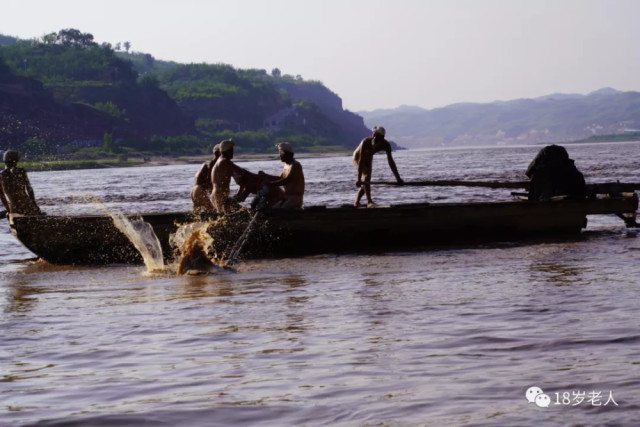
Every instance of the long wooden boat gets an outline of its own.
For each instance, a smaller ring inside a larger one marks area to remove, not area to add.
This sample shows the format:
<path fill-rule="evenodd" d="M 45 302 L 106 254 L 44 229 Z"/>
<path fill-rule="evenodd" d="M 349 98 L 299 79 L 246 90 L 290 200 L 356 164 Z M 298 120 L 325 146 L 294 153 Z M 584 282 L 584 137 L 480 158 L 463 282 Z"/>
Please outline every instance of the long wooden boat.
<path fill-rule="evenodd" d="M 248 240 L 243 257 L 281 257 L 330 253 L 348 253 L 417 250 L 436 246 L 475 242 L 516 241 L 524 238 L 579 234 L 586 225 L 588 215 L 615 214 L 626 220 L 628 225 L 634 222 L 639 200 L 636 193 L 622 193 L 614 196 L 535 202 L 520 200 L 500 202 L 467 203 L 405 204 L 367 208 L 340 207 L 330 208 L 319 206 L 294 211 L 272 210 L 264 213 L 262 237 Z M 11 233 L 38 257 L 55 264 L 78 264 L 142 263 L 142 258 L 127 237 L 117 229 L 109 216 L 30 216 L 10 215 Z M 179 225 L 200 219 L 190 213 L 149 213 L 136 216 L 151 224 L 162 246 L 165 259 L 170 260 L 174 255 L 168 239 Z M 268 236 L 264 238 L 265 226 Z"/>

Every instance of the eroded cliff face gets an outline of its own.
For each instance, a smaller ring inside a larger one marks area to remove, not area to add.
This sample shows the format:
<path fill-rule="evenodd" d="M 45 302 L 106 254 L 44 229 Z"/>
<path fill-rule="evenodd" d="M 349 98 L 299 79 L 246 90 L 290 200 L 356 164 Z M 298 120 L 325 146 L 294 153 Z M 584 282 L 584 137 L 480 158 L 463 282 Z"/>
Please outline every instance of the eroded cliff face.
<path fill-rule="evenodd" d="M 364 119 L 359 115 L 343 109 L 341 98 L 319 83 L 289 81 L 283 80 L 274 84 L 272 91 L 265 91 L 260 97 L 237 95 L 221 97 L 203 96 L 183 98 L 178 101 L 178 105 L 186 114 L 195 118 L 207 120 L 212 128 L 220 130 L 225 129 L 236 131 L 251 130 L 287 131 L 325 137 L 337 145 L 342 145 L 348 148 L 355 148 L 363 138 L 371 133 L 364 123 Z"/>
<path fill-rule="evenodd" d="M 67 105 L 57 102 L 49 91 L 44 89 L 41 83 L 32 79 L 15 76 L 6 70 L 0 70 L 0 122 L 1 148 L 12 147 L 18 147 L 29 138 L 41 138 L 49 140 L 61 140 L 97 138 L 101 139 L 105 128 L 110 128 L 114 125 L 108 117 L 104 117 L 100 114 L 92 114 L 88 108 L 78 105 Z M 95 129 L 102 129 L 99 133 Z"/>
<path fill-rule="evenodd" d="M 324 115 L 339 127 L 344 135 L 343 146 L 350 148 L 355 148 L 363 138 L 371 134 L 370 129 L 365 125 L 364 120 L 361 116 L 347 110 L 343 110 L 342 99 L 323 85 L 310 83 L 302 84 L 297 84 L 294 82 L 283 82 L 278 84 L 278 88 L 283 89 L 288 92 L 292 100 L 297 101 L 308 99 L 313 101 L 317 104 Z"/>
<path fill-rule="evenodd" d="M 39 82 L 33 79 L 14 75 L 4 67 L 0 72 L 0 135 L 2 140 L 0 148 L 19 147 L 29 138 L 42 138 L 54 144 L 80 142 L 89 145 L 101 145 L 104 133 L 111 133 L 114 138 L 160 135 L 177 135 L 194 130 L 192 122 L 164 92 L 156 88 L 104 86 L 100 87 L 61 86 L 52 91 L 47 89 Z M 98 102 L 111 102 L 123 109 L 123 117 L 117 118 L 90 106 Z"/>

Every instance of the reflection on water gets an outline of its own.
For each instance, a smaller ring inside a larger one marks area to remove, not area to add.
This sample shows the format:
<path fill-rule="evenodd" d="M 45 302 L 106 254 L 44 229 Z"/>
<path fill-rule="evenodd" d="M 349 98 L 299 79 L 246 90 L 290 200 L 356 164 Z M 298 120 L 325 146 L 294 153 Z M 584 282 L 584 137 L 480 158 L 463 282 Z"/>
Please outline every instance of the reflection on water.
<path fill-rule="evenodd" d="M 565 286 L 585 284 L 583 273 L 584 266 L 578 268 L 562 264 L 550 262 L 551 263 L 542 263 L 531 266 L 533 272 L 541 272 L 546 281 L 557 286 Z"/>
<path fill-rule="evenodd" d="M 303 276 L 295 275 L 284 277 L 282 283 L 284 288 L 283 292 L 290 295 L 286 297 L 286 314 L 284 330 L 286 333 L 299 334 L 306 332 L 305 305 L 309 302 L 310 298 L 305 288 L 308 284 Z M 299 337 L 295 335 L 287 339 L 292 342 L 299 342 Z M 300 348 L 298 351 L 304 350 Z"/>
<path fill-rule="evenodd" d="M 64 424 L 97 425 L 467 425 L 528 425 L 537 424 L 634 425 L 637 415 L 640 335 L 637 328 L 640 271 L 638 234 L 624 231 L 618 218 L 595 217 L 581 239 L 465 247 L 425 252 L 335 256 L 245 261 L 237 264 L 237 273 L 177 277 L 171 272 L 150 276 L 139 266 L 71 267 L 29 262 L 31 254 L 11 237 L 6 223 L 0 223 L 0 362 L 0 425 Z M 49 212 L 86 212 L 94 206 L 67 203 L 66 189 L 100 196 L 114 212 L 189 210 L 189 188 L 197 165 L 82 172 L 33 173 L 35 192 L 47 200 Z M 490 180 L 522 179 L 522 173 L 539 147 L 410 151 L 393 154 L 405 180 L 460 178 Z M 355 172 L 348 156 L 330 159 L 301 159 L 310 191 L 305 203 L 337 205 L 353 201 Z M 619 179 L 636 182 L 640 144 L 569 147 L 569 152 L 589 181 Z M 382 204 L 406 201 L 509 200 L 509 192 L 468 188 L 376 188 L 373 196 Z M 550 394 L 583 390 L 612 391 L 619 407 L 588 406 L 536 408 L 526 401 L 524 392 L 535 384 Z M 375 178 L 393 179 L 383 157 L 376 157 Z M 243 163 L 248 169 L 279 170 L 278 161 Z M 139 187 L 151 178 L 159 185 Z"/>
<path fill-rule="evenodd" d="M 46 289 L 42 287 L 38 287 L 30 286 L 29 281 L 24 278 L 17 278 L 14 282 L 7 284 L 7 288 L 5 294 L 7 298 L 7 302 L 4 306 L 4 311 L 8 313 L 17 312 L 15 313 L 30 311 L 36 307 L 40 294 L 44 293 Z"/>
<path fill-rule="evenodd" d="M 216 299 L 220 299 L 217 301 L 226 301 L 226 298 L 234 296 L 233 286 L 231 282 L 221 279 L 213 281 L 211 276 L 199 275 L 184 276 L 186 277 L 181 282 L 178 288 L 179 292 L 177 296 L 178 299 L 192 300 L 205 299 L 209 300 Z"/>

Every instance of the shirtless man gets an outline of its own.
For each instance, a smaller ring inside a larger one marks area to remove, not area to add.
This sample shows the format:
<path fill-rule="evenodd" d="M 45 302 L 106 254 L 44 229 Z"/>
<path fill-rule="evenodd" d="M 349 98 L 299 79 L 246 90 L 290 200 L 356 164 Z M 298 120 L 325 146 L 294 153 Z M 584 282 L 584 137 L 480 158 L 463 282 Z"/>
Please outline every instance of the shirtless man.
<path fill-rule="evenodd" d="M 231 139 L 220 142 L 220 156 L 213 167 L 211 173 L 212 190 L 211 197 L 211 201 L 217 212 L 224 213 L 232 210 L 232 205 L 244 199 L 248 194 L 246 188 L 248 180 L 248 172 L 231 161 L 234 154 L 234 143 Z M 230 181 L 232 177 L 236 183 L 241 187 L 235 197 L 229 197 L 230 189 Z"/>
<path fill-rule="evenodd" d="M 213 148 L 214 159 L 210 161 L 205 161 L 196 174 L 194 180 L 194 184 L 191 191 L 191 196 L 193 204 L 193 210 L 195 213 L 212 212 L 216 212 L 211 200 L 212 183 L 211 178 L 211 174 L 213 167 L 220 156 L 220 144 L 216 144 Z"/>
<path fill-rule="evenodd" d="M 294 152 L 291 145 L 287 142 L 276 144 L 281 161 L 285 164 L 282 172 L 280 176 L 272 176 L 260 171 L 259 175 L 267 180 L 270 190 L 268 197 L 267 195 L 268 204 L 274 208 L 291 209 L 300 209 L 303 205 L 303 198 L 305 187 L 305 181 L 302 166 L 298 161 L 294 160 Z M 283 185 L 283 189 L 278 188 Z"/>
<path fill-rule="evenodd" d="M 375 126 L 373 129 L 373 135 L 362 140 L 356 149 L 353 154 L 353 161 L 357 169 L 358 179 L 357 177 L 356 185 L 359 189 L 354 205 L 355 207 L 359 207 L 362 196 L 366 194 L 368 207 L 375 206 L 370 193 L 370 184 L 372 171 L 373 159 L 374 154 L 381 151 L 386 151 L 388 163 L 398 183 L 402 185 L 403 181 L 400 177 L 394 160 L 391 153 L 392 151 L 390 143 L 385 138 L 385 129 L 381 126 Z"/>
<path fill-rule="evenodd" d="M 16 167 L 20 157 L 20 152 L 13 150 L 7 150 L 4 154 L 3 159 L 6 166 L 0 173 L 0 198 L 8 214 L 40 215 L 43 214 L 36 203 L 34 193 L 29 180 L 25 169 Z"/>

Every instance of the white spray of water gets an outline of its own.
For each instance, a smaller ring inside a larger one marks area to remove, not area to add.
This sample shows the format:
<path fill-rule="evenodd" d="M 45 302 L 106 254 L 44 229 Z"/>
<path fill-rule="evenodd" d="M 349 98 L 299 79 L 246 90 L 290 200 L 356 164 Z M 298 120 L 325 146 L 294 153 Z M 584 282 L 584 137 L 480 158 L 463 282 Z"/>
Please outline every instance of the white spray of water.
<path fill-rule="evenodd" d="M 68 197 L 74 197 L 86 202 L 91 202 L 98 210 L 111 217 L 115 225 L 131 242 L 138 251 L 142 257 L 148 273 L 155 272 L 153 273 L 165 272 L 167 268 L 164 263 L 162 248 L 158 238 L 155 233 L 151 225 L 141 219 L 135 219 L 131 220 L 121 213 L 113 212 L 100 200 L 93 196 L 87 195 L 78 195 L 72 194 Z"/>
<path fill-rule="evenodd" d="M 136 219 L 130 220 L 121 213 L 112 212 L 107 210 L 117 228 L 126 235 L 140 253 L 142 257 L 148 272 L 157 272 L 166 270 L 164 263 L 162 249 L 159 240 L 155 234 L 151 225 L 141 219 Z"/>

